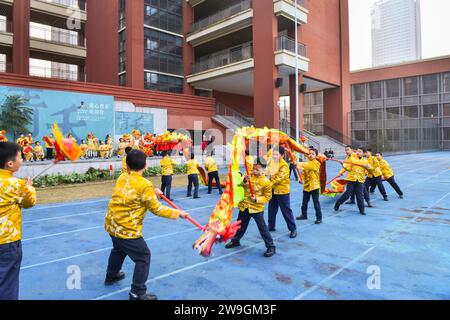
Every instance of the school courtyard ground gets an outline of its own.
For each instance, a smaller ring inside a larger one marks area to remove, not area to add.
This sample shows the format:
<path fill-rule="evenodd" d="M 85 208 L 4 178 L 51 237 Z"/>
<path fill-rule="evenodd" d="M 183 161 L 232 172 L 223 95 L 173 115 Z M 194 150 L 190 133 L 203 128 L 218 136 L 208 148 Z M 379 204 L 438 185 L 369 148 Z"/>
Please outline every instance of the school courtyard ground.
<path fill-rule="evenodd" d="M 245 299 L 282 300 L 303 299 L 450 299 L 450 152 L 390 156 L 386 158 L 394 168 L 396 179 L 406 196 L 401 201 L 387 184 L 390 202 L 384 202 L 378 191 L 372 196 L 374 207 L 367 209 L 367 216 L 361 216 L 354 205 L 343 205 L 340 212 L 333 212 L 334 198 L 320 197 L 325 219 L 323 225 L 314 225 L 314 210 L 311 202 L 309 210 L 309 221 L 298 222 L 299 237 L 291 240 L 280 212 L 277 221 L 277 231 L 273 233 L 278 253 L 270 259 L 262 257 L 265 247 L 255 225 L 252 221 L 239 249 L 226 250 L 223 245 L 216 245 L 209 260 L 202 257 L 190 247 L 201 233 L 188 222 L 167 220 L 148 214 L 143 231 L 152 253 L 151 269 L 148 282 L 149 292 L 156 293 L 162 300 Z M 103 224 L 108 198 L 99 198 L 66 203 L 43 205 L 24 211 L 23 249 L 24 253 L 21 272 L 20 299 L 128 299 L 134 264 L 127 259 L 122 270 L 128 275 L 125 280 L 108 288 L 103 285 L 111 241 L 103 228 Z M 176 203 L 202 223 L 206 223 L 219 198 L 219 194 L 207 195 L 204 186 L 200 191 L 201 199 L 195 200 L 186 198 L 185 188 L 178 188 L 172 193 Z M 302 195 L 302 186 L 292 180 L 291 202 L 295 215 L 299 214 Z M 329 177 L 334 177 L 339 168 L 337 164 L 329 163 Z M 80 270 L 79 288 L 73 274 Z"/>

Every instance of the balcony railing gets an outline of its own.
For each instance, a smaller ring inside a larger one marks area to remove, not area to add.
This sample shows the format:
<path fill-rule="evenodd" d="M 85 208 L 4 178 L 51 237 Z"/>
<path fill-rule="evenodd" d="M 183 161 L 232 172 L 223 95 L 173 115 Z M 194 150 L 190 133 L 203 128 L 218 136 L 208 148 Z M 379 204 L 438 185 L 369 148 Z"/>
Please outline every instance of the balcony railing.
<path fill-rule="evenodd" d="M 65 30 L 52 28 L 47 28 L 31 25 L 30 26 L 30 38 L 42 40 L 55 43 L 77 47 L 85 47 L 85 39 L 82 35 L 72 32 Z"/>
<path fill-rule="evenodd" d="M 52 3 L 68 7 L 74 8 L 78 8 L 81 10 L 85 11 L 86 9 L 86 4 L 85 0 L 40 0 L 38 1 Z"/>
<path fill-rule="evenodd" d="M 241 61 L 253 58 L 253 47 L 251 43 L 248 43 L 241 46 L 223 50 L 201 58 L 197 60 L 195 64 L 193 64 L 192 69 L 192 73 L 197 73 L 208 70 L 224 66 Z"/>
<path fill-rule="evenodd" d="M 286 50 L 293 53 L 296 53 L 295 40 L 287 36 L 280 36 L 276 38 L 276 49 L 277 51 Z M 307 48 L 306 44 L 298 43 L 298 55 L 305 57 L 307 57 Z"/>
<path fill-rule="evenodd" d="M 191 25 L 190 32 L 196 32 L 206 28 L 213 24 L 214 24 L 220 21 L 225 20 L 234 15 L 244 11 L 248 9 L 252 8 L 252 0 L 245 0 L 241 2 L 233 5 L 205 18 L 199 20 L 195 22 Z"/>
<path fill-rule="evenodd" d="M 3 62 L 0 62 L 0 72 L 12 72 L 12 64 Z"/>
<path fill-rule="evenodd" d="M 10 21 L 4 18 L 0 18 L 0 32 L 7 32 L 12 33 L 13 26 L 12 21 Z"/>
<path fill-rule="evenodd" d="M 49 78 L 55 78 L 64 80 L 79 81 L 85 81 L 85 74 L 82 72 L 65 70 L 63 69 L 53 68 L 34 66 L 30 66 L 30 74 L 31 76 L 35 76 Z"/>
<path fill-rule="evenodd" d="M 216 115 L 220 115 L 225 117 L 230 118 L 230 121 L 241 127 L 246 126 L 251 126 L 253 123 L 253 119 L 250 118 L 245 116 L 241 113 L 221 103 L 217 103 L 216 106 Z"/>

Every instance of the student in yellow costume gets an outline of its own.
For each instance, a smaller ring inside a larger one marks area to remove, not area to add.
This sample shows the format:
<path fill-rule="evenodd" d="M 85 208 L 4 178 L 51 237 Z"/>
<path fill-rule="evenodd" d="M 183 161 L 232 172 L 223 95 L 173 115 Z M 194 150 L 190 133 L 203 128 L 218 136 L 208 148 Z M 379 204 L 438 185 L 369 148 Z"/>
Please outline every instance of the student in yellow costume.
<path fill-rule="evenodd" d="M 280 207 L 290 233 L 290 238 L 295 238 L 297 235 L 297 229 L 290 203 L 290 187 L 289 166 L 284 158 L 286 152 L 284 148 L 280 146 L 275 146 L 272 150 L 272 156 L 268 162 L 268 175 L 270 176 L 270 180 L 273 186 L 273 196 L 269 203 L 269 208 L 268 221 L 270 231 L 275 231 L 276 221 L 276 216 Z"/>
<path fill-rule="evenodd" d="M 363 191 L 364 187 L 364 183 L 368 174 L 372 171 L 372 168 L 368 162 L 364 157 L 365 150 L 362 148 L 358 148 L 356 151 L 356 157 L 351 159 L 351 164 L 343 164 L 343 168 L 348 172 L 347 180 L 348 182 L 346 190 L 338 200 L 335 204 L 334 209 L 335 211 L 339 211 L 340 206 L 355 193 L 356 199 L 360 214 L 365 215 L 364 200 L 364 195 Z"/>
<path fill-rule="evenodd" d="M 204 165 L 208 173 L 208 194 L 212 193 L 213 181 L 214 179 L 220 195 L 223 193 L 221 185 L 220 178 L 218 170 L 218 167 L 214 158 L 214 150 L 210 150 L 209 154 L 205 160 Z"/>
<path fill-rule="evenodd" d="M 125 149 L 127 146 L 127 145 L 122 137 L 121 139 L 120 137 L 119 141 L 117 153 L 117 156 L 120 157 L 120 158 L 125 156 Z"/>
<path fill-rule="evenodd" d="M 146 167 L 146 156 L 141 150 L 131 150 L 127 157 L 127 173 L 121 175 L 118 179 L 113 191 L 112 198 L 109 204 L 105 220 L 105 229 L 112 239 L 113 248 L 110 253 L 105 281 L 105 285 L 111 285 L 125 278 L 125 274 L 121 271 L 124 260 L 128 255 L 135 265 L 129 300 L 157 300 L 156 295 L 148 294 L 146 284 L 148 278 L 150 266 L 150 251 L 143 237 L 143 223 L 147 210 L 158 216 L 170 219 L 186 218 L 187 214 L 171 208 L 164 206 L 159 202 L 157 194 L 162 193 L 155 189 L 152 183 L 143 177 L 142 174 Z"/>
<path fill-rule="evenodd" d="M 113 154 L 114 147 L 113 146 L 113 141 L 112 137 L 108 134 L 106 138 L 105 143 L 107 146 L 107 153 L 106 157 L 109 159 L 110 158 L 112 158 Z"/>
<path fill-rule="evenodd" d="M 198 162 L 195 158 L 195 157 L 194 153 L 192 153 L 190 158 L 191 159 L 186 162 L 188 179 L 187 193 L 187 197 L 191 197 L 192 195 L 192 186 L 194 186 L 194 191 L 193 198 L 196 199 L 201 198 L 198 196 L 199 186 L 199 181 L 198 177 L 199 173 L 198 168 Z"/>
<path fill-rule="evenodd" d="M 365 155 L 368 161 L 368 162 L 372 168 L 373 169 L 371 173 L 369 173 L 365 183 L 365 187 L 368 191 L 369 189 L 372 185 L 377 186 L 379 190 L 383 197 L 384 201 L 388 201 L 388 197 L 385 189 L 383 185 L 382 176 L 382 172 L 381 167 L 377 158 L 372 154 L 372 150 L 371 149 L 367 149 Z"/>
<path fill-rule="evenodd" d="M 0 300 L 18 300 L 19 294 L 19 275 L 22 258 L 22 208 L 28 208 L 33 207 L 36 203 L 36 192 L 32 185 L 33 183 L 31 179 L 23 180 L 15 178 L 13 174 L 19 170 L 23 161 L 20 146 L 10 142 L 0 143 L 0 183 L 1 187 L 0 198 L 0 219 L 1 223 L 0 236 Z"/>
<path fill-rule="evenodd" d="M 80 157 L 80 158 L 85 159 L 86 159 L 89 148 L 88 145 L 87 145 L 85 140 L 83 140 L 85 139 L 81 140 L 80 148 L 82 152 L 81 156 Z"/>
<path fill-rule="evenodd" d="M 301 181 L 303 181 L 303 198 L 301 210 L 302 210 L 301 216 L 297 217 L 297 220 L 307 220 L 308 218 L 307 211 L 309 202 L 312 197 L 316 214 L 316 220 L 315 224 L 322 224 L 322 215 L 321 208 L 319 200 L 320 194 L 320 169 L 321 165 L 319 161 L 316 160 L 318 152 L 316 149 L 310 149 L 308 157 L 308 161 L 300 164 L 301 170 Z"/>
<path fill-rule="evenodd" d="M 23 148 L 22 148 L 26 163 L 27 162 L 31 162 L 34 160 L 33 147 L 29 144 L 28 140 L 24 140 L 23 143 Z"/>
<path fill-rule="evenodd" d="M 160 162 L 161 172 L 162 177 L 161 178 L 161 190 L 168 199 L 172 201 L 173 200 L 170 195 L 171 193 L 172 178 L 174 171 L 175 161 L 172 159 L 167 151 L 163 151 L 162 154 L 163 157 Z"/>
<path fill-rule="evenodd" d="M 394 173 L 389 163 L 383 158 L 383 154 L 380 152 L 376 152 L 376 156 L 379 162 L 382 173 L 383 180 L 387 181 L 396 192 L 399 196 L 400 200 L 401 198 L 402 200 L 404 195 L 402 191 L 395 180 L 394 175 Z M 372 184 L 370 192 L 374 192 L 376 187 L 377 186 L 373 185 Z"/>
<path fill-rule="evenodd" d="M 55 140 L 53 135 L 52 133 L 48 136 L 48 140 L 50 141 L 45 140 L 46 156 L 47 160 L 49 160 L 53 159 L 54 155 L 55 146 L 54 145 Z"/>
<path fill-rule="evenodd" d="M 90 159 L 92 159 L 94 156 L 96 148 L 94 141 L 94 136 L 90 133 L 88 133 L 87 138 L 87 142 L 88 148 L 87 157 Z"/>
<path fill-rule="evenodd" d="M 108 146 L 102 141 L 100 139 L 99 144 L 100 144 L 99 147 L 100 158 L 103 159 L 107 159 L 108 150 Z"/>
<path fill-rule="evenodd" d="M 35 157 L 37 161 L 44 161 L 44 154 L 43 147 L 42 147 L 40 142 L 38 141 L 37 141 L 33 150 L 35 154 Z"/>
<path fill-rule="evenodd" d="M 249 222 L 253 218 L 256 223 L 261 236 L 265 242 L 266 248 L 265 257 L 271 257 L 276 253 L 276 249 L 274 243 L 264 219 L 264 206 L 272 197 L 272 183 L 264 176 L 264 166 L 260 161 L 254 164 L 252 172 L 250 175 L 243 178 L 243 182 L 245 197 L 243 201 L 239 205 L 239 210 L 238 221 L 241 221 L 241 226 L 232 240 L 226 246 L 227 249 L 235 248 L 240 246 L 240 240 L 244 235 L 248 227 Z M 254 196 L 251 195 L 249 184 L 249 179 L 251 183 L 254 191 Z"/>

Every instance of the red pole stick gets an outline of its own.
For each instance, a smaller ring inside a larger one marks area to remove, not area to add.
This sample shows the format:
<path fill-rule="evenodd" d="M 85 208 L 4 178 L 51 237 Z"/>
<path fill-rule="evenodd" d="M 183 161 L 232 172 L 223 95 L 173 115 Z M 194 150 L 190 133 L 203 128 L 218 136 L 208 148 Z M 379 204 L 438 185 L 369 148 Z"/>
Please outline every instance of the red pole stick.
<path fill-rule="evenodd" d="M 197 227 L 202 231 L 206 230 L 205 229 L 205 227 L 203 226 L 189 215 L 187 215 L 186 220 L 187 220 L 193 224 Z M 185 212 L 182 210 L 172 202 L 166 197 L 162 194 L 160 194 L 160 197 L 165 201 L 172 207 L 175 209 Z"/>

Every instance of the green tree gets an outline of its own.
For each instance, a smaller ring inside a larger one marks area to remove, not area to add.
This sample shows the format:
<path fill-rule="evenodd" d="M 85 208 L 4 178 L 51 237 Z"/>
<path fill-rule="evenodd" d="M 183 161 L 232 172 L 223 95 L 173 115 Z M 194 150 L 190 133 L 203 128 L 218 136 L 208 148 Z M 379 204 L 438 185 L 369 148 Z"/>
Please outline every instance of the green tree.
<path fill-rule="evenodd" d="M 0 128 L 12 132 L 14 137 L 15 142 L 20 133 L 24 133 L 28 131 L 27 127 L 32 123 L 33 117 L 33 109 L 26 106 L 28 100 L 23 98 L 18 95 L 7 95 L 5 99 L 2 103 L 0 107 Z"/>

